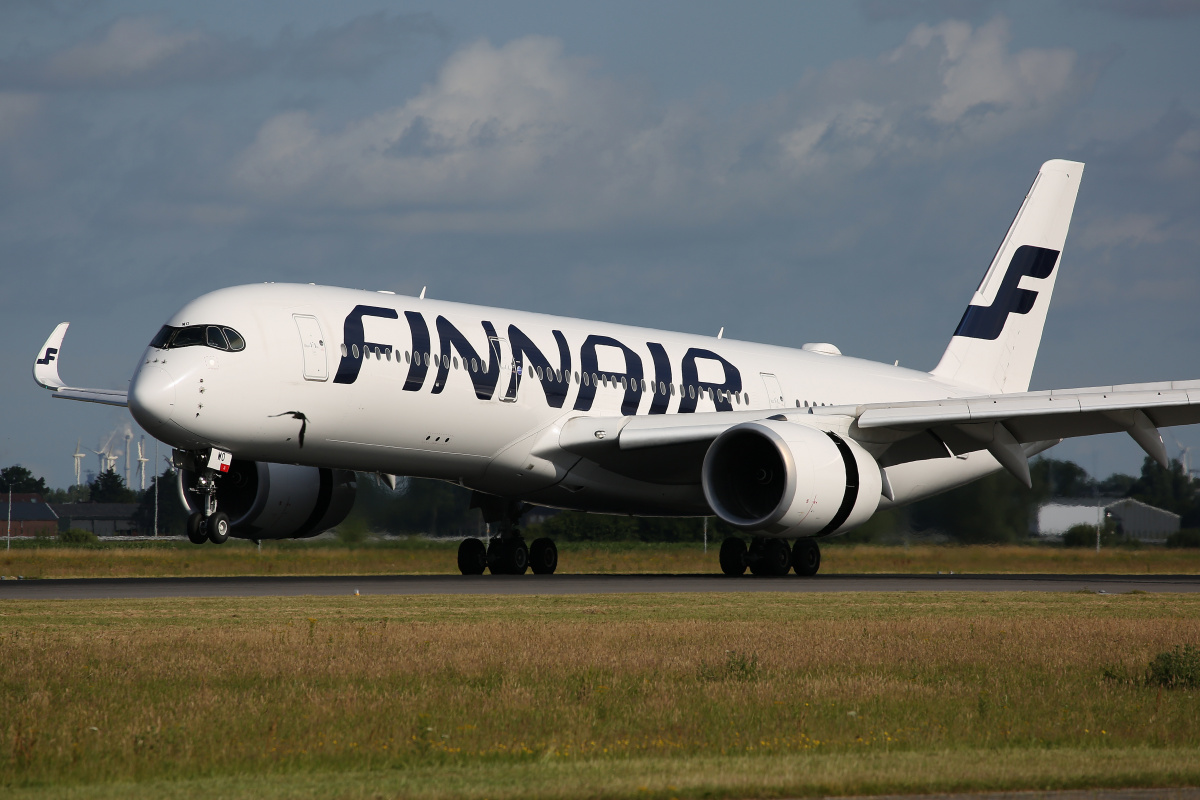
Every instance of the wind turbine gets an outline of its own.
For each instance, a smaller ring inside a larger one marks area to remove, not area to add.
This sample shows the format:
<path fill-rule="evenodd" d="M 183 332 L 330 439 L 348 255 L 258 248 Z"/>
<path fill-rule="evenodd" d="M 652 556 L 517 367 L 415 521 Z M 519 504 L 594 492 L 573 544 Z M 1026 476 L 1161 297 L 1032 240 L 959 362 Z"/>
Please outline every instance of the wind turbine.
<path fill-rule="evenodd" d="M 1191 468 L 1189 453 L 1193 446 L 1184 446 L 1177 438 L 1175 442 L 1180 451 L 1180 461 L 1186 477 L 1191 477 L 1195 474 Z"/>
<path fill-rule="evenodd" d="M 125 434 L 125 456 L 124 475 L 126 488 L 131 486 L 131 480 L 132 476 L 131 472 L 132 464 L 131 451 L 132 433 L 127 430 Z"/>
<path fill-rule="evenodd" d="M 73 455 L 74 461 L 74 474 L 75 480 L 74 485 L 79 486 L 81 483 L 81 463 L 86 454 L 80 449 L 81 440 L 77 440 L 77 446 Z"/>
<path fill-rule="evenodd" d="M 93 449 L 92 452 L 98 456 L 98 475 L 102 474 L 106 471 L 105 464 L 106 457 L 108 454 L 108 447 L 106 444 L 103 449 Z"/>
<path fill-rule="evenodd" d="M 140 487 L 143 492 L 146 488 L 146 465 L 151 460 L 145 456 L 144 447 L 144 435 L 139 441 L 137 447 L 138 461 L 137 473 L 140 480 Z"/>

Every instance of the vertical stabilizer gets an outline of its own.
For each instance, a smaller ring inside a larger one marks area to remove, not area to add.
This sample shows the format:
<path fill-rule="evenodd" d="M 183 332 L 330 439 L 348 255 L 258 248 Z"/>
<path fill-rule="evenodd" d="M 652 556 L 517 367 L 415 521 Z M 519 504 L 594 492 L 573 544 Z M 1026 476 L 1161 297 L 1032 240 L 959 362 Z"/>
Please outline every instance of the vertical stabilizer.
<path fill-rule="evenodd" d="M 1032 373 L 1084 167 L 1083 163 L 1052 159 L 1043 165 L 956 330 L 938 366 L 931 372 L 935 377 L 994 393 L 1027 391 Z"/>

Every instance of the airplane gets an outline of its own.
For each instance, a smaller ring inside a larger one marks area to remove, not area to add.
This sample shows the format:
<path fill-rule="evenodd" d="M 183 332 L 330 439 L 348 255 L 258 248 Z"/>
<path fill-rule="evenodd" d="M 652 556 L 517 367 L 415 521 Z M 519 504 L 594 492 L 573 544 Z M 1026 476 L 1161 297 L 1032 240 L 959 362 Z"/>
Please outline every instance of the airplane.
<path fill-rule="evenodd" d="M 58 362 L 68 323 L 58 324 L 35 360 L 34 379 L 56 397 L 127 407 L 144 430 L 172 447 L 191 541 L 221 543 L 231 536 L 256 540 L 313 536 L 346 518 L 354 499 L 356 473 L 375 473 L 392 485 L 399 475 L 447 480 L 473 490 L 472 501 L 489 525 L 488 542 L 469 537 L 460 544 L 457 563 L 462 574 L 548 574 L 557 570 L 558 550 L 548 537 L 525 544 L 518 521 L 530 504 L 597 513 L 719 518 L 745 534 L 722 541 L 718 563 L 726 575 L 816 575 L 820 566 L 819 540 L 851 530 L 877 512 L 952 489 L 1002 469 L 1031 486 L 1028 459 L 1069 437 L 1124 431 L 1161 464 L 1169 463 L 1159 427 L 1200 423 L 1200 380 L 1028 391 L 1084 164 L 1053 159 L 1043 164 L 935 368 L 927 372 L 848 357 L 826 342 L 797 349 L 444 301 L 325 286 L 270 283 L 220 289 L 193 300 L 169 318 L 142 355 L 126 391 L 76 388 L 60 380 Z"/>

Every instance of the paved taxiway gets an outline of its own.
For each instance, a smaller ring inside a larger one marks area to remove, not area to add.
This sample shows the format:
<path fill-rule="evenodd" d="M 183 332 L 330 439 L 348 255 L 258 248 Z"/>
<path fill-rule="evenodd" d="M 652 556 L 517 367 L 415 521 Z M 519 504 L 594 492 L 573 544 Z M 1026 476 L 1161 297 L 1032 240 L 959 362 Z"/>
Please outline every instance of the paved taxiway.
<path fill-rule="evenodd" d="M 1200 592 L 1200 575 L 824 575 L 813 578 L 768 578 L 754 577 L 730 578 L 718 575 L 591 575 L 513 576 L 405 575 L 401 576 L 227 577 L 55 579 L 0 582 L 0 599 L 93 599 L 187 597 L 304 596 L 373 595 L 497 594 L 550 595 L 637 593 L 788 592 L 917 591 L 1019 592 L 1026 591 L 1121 593 L 1134 592 Z"/>

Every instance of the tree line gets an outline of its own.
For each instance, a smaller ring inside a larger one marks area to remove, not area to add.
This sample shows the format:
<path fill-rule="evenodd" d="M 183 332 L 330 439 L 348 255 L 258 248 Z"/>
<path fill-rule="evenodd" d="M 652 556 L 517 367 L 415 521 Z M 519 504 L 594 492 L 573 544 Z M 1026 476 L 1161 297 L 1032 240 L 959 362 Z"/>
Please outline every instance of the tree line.
<path fill-rule="evenodd" d="M 1028 540 L 1038 507 L 1052 498 L 1132 498 L 1181 515 L 1183 529 L 1200 529 L 1200 482 L 1187 475 L 1178 460 L 1165 469 L 1147 457 L 1138 476 L 1117 473 L 1098 480 L 1074 462 L 1040 457 L 1031 462 L 1032 489 L 1025 487 L 1005 472 L 995 473 L 971 484 L 901 508 L 876 513 L 869 523 L 841 538 L 848 541 L 899 541 L 922 536 L 960 543 L 1002 543 Z M 413 478 L 401 479 L 394 490 L 370 474 L 359 474 L 357 500 L 347 523 L 380 534 L 446 537 L 483 536 L 486 531 L 479 511 L 471 507 L 471 491 L 443 481 Z M 639 517 L 563 512 L 526 527 L 526 537 L 547 535 L 563 541 L 699 542 L 706 534 L 712 542 L 739 532 L 717 519 Z M 87 485 L 54 490 L 24 467 L 17 465 L 0 470 L 0 501 L 11 486 L 14 493 L 39 493 L 48 502 L 138 503 L 135 519 L 140 530 L 153 530 L 154 488 L 139 492 L 126 486 L 121 476 L 112 471 L 103 472 Z M 181 534 L 187 517 L 176 494 L 174 472 L 168 468 L 159 477 L 159 532 Z"/>
<path fill-rule="evenodd" d="M 0 502 L 6 502 L 9 490 L 16 494 L 39 494 L 46 503 L 105 503 L 138 504 L 133 519 L 138 530 L 147 533 L 154 531 L 155 519 L 155 494 L 158 493 L 158 533 L 169 535 L 180 535 L 184 533 L 187 515 L 175 492 L 176 478 L 173 469 L 167 468 L 149 488 L 143 491 L 128 487 L 122 476 L 111 470 L 100 473 L 90 482 L 61 489 L 48 487 L 43 477 L 37 476 L 20 464 L 0 469 Z"/>

